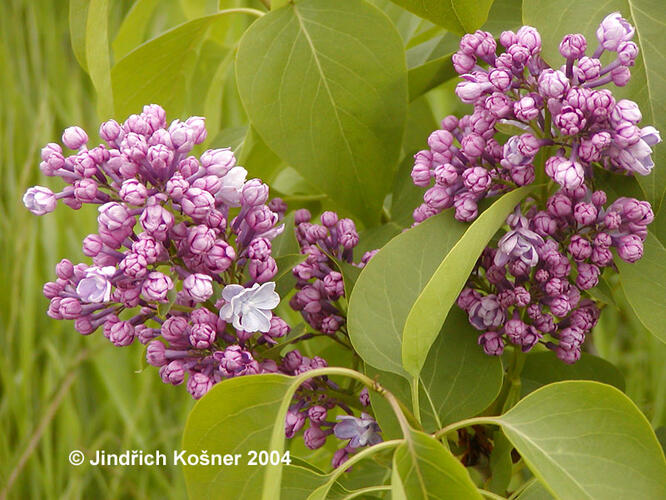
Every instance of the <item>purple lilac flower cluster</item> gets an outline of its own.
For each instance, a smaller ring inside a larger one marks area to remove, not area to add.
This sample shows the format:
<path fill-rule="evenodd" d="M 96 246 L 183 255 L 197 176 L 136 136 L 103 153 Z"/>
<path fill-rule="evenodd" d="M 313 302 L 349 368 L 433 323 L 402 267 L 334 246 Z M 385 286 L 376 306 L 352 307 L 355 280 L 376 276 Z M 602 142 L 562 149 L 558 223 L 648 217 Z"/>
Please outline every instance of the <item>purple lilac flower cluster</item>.
<path fill-rule="evenodd" d="M 653 167 L 651 146 L 660 141 L 659 133 L 653 126 L 637 127 L 642 117 L 637 104 L 625 99 L 617 101 L 610 90 L 598 88 L 609 83 L 624 87 L 630 79 L 630 67 L 634 65 L 639 50 L 632 39 L 635 30 L 618 12 L 605 17 L 597 31 L 599 46 L 591 56 L 586 56 L 587 42 L 582 34 L 565 35 L 558 49 L 565 60 L 561 68 L 552 68 L 541 58 L 541 37 L 536 29 L 525 25 L 516 32 L 506 31 L 498 38 L 504 51 L 498 55 L 496 41 L 490 33 L 481 31 L 466 35 L 461 39 L 459 51 L 453 56 L 454 67 L 464 80 L 455 89 L 460 101 L 474 105 L 474 112 L 459 119 L 454 116 L 443 118 L 441 129 L 433 132 L 428 139 L 429 149 L 416 154 L 411 178 L 418 187 L 428 187 L 422 204 L 413 212 L 416 223 L 453 206 L 457 220 L 468 222 L 478 217 L 478 201 L 516 187 L 531 184 L 536 178 L 534 160 L 541 148 L 554 146 L 561 148 L 545 162 L 545 173 L 562 188 L 576 189 L 592 178 L 592 164 L 621 173 L 647 175 Z M 495 137 L 501 125 L 510 125 L 525 131 L 500 144 Z M 604 66 L 599 59 L 605 51 L 616 53 L 613 61 Z"/>
<path fill-rule="evenodd" d="M 545 159 L 542 178 L 551 179 L 551 196 L 528 198 L 506 219 L 509 229 L 496 244 L 485 249 L 457 302 L 468 314 L 470 323 L 481 332 L 479 343 L 489 355 L 501 355 L 507 341 L 527 352 L 539 342 L 555 352 L 567 364 L 579 360 L 584 339 L 599 319 L 600 307 L 584 293 L 597 285 L 604 267 L 613 267 L 612 247 L 626 263 L 641 259 L 648 226 L 654 216 L 649 202 L 623 197 L 609 203 L 605 192 L 594 188 L 593 165 L 618 173 L 648 175 L 653 167 L 651 146 L 660 141 L 659 132 L 652 126 L 638 127 L 642 115 L 636 103 L 626 100 L 616 101 L 610 90 L 597 88 L 608 83 L 625 86 L 638 51 L 633 41 L 634 28 L 616 12 L 604 18 L 597 32 L 599 46 L 591 57 L 586 56 L 586 38 L 579 34 L 566 35 L 559 46 L 566 63 L 559 69 L 551 69 L 540 56 L 541 40 L 537 30 L 526 25 L 516 32 L 503 32 L 499 39 L 504 51 L 501 55 L 491 34 L 480 31 L 464 36 L 452 61 L 465 80 L 457 86 L 456 93 L 463 102 L 474 104 L 474 113 L 459 119 L 449 116 L 428 140 L 430 149 L 416 154 L 412 177 L 416 185 L 427 187 L 423 204 L 413 212 L 416 223 L 453 206 L 457 220 L 470 221 L 477 217 L 480 199 L 532 183 L 540 173 L 535 171 L 535 156 L 543 146 L 556 153 Z M 525 133 L 512 136 L 501 146 L 494 137 L 502 123 L 525 129 Z M 606 51 L 617 53 L 613 61 L 604 67 L 599 58 Z"/>
<path fill-rule="evenodd" d="M 335 212 L 327 211 L 320 216 L 321 224 L 311 223 L 312 216 L 306 208 L 295 211 L 295 231 L 301 254 L 307 255 L 306 261 L 294 267 L 293 273 L 297 280 L 296 287 L 299 291 L 290 299 L 290 304 L 293 309 L 300 312 L 307 323 L 313 328 L 326 334 L 333 335 L 344 326 L 345 318 L 337 302 L 345 295 L 343 279 L 333 258 L 362 268 L 377 251 L 366 252 L 358 264 L 353 264 L 353 251 L 360 239 L 352 220 L 345 218 L 340 219 Z"/>
<path fill-rule="evenodd" d="M 262 373 L 298 374 L 328 365 L 321 357 L 306 358 L 296 349 L 277 357 L 267 351 L 290 332 L 288 324 L 272 312 L 280 300 L 272 280 L 278 270 L 271 252 L 271 240 L 284 229 L 279 222 L 287 208 L 279 198 L 268 201 L 269 188 L 258 179 L 246 180 L 247 174 L 229 149 L 206 150 L 198 159 L 188 153 L 207 138 L 203 118 L 194 117 L 167 125 L 164 109 L 152 104 L 120 124 L 111 119 L 100 126 L 99 134 L 106 143 L 89 149 L 86 131 L 76 126 L 65 130 L 61 142 L 74 153 L 66 157 L 60 145 L 52 143 L 42 149 L 40 168 L 45 175 L 61 177 L 67 184 L 59 194 L 39 185 L 28 189 L 22 201 L 36 216 L 53 212 L 58 199 L 75 210 L 86 204 L 98 205 L 98 232 L 83 239 L 83 253 L 92 258 L 93 266 L 64 259 L 56 266 L 57 281 L 45 283 L 44 294 L 51 301 L 47 312 L 51 318 L 72 320 L 79 333 L 87 335 L 101 327 L 106 338 L 117 346 L 129 346 L 136 339 L 146 346 L 146 360 L 158 368 L 163 382 L 174 385 L 184 384 L 195 399 L 201 398 L 215 384 L 225 378 Z M 310 420 L 304 438 L 308 447 L 319 448 L 330 434 L 349 442 L 332 460 L 337 467 L 355 448 L 380 441 L 377 425 L 370 416 L 353 417 L 353 411 L 327 392 L 340 390 L 331 380 L 323 377 L 310 379 L 299 388 L 285 424 L 286 436 L 292 437 Z M 350 252 L 358 240 L 352 221 L 338 221 L 340 244 Z M 339 405 L 347 414 L 340 423 L 326 421 L 327 412 Z M 361 394 L 361 408 L 369 404 L 367 391 Z"/>

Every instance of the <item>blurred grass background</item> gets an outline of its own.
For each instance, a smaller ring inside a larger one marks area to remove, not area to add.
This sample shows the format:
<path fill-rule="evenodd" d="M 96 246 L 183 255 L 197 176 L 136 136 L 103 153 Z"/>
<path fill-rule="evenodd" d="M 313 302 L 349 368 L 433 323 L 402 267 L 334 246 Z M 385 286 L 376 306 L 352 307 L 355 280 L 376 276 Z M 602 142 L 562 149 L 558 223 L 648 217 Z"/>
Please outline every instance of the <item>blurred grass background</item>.
<path fill-rule="evenodd" d="M 64 127 L 75 124 L 85 127 L 93 140 L 98 125 L 94 92 L 89 79 L 76 62 L 69 39 L 68 4 L 63 0 L 3 0 L 0 4 L 0 194 L 0 281 L 2 288 L 0 295 L 0 499 L 140 498 L 184 498 L 184 479 L 177 467 L 72 467 L 66 458 L 71 450 L 116 452 L 130 449 L 171 451 L 179 448 L 181 433 L 192 402 L 184 389 L 163 385 L 155 369 L 141 370 L 142 345 L 122 349 L 114 348 L 99 333 L 85 338 L 74 331 L 71 323 L 52 320 L 45 315 L 48 302 L 41 293 L 43 283 L 54 278 L 54 265 L 63 257 L 82 261 L 81 239 L 96 229 L 94 209 L 82 217 L 61 205 L 55 213 L 38 219 L 22 207 L 21 197 L 28 185 L 41 184 L 57 189 L 59 184 L 43 176 L 38 169 L 40 147 L 58 139 Z M 645 413 L 655 428 L 666 424 L 666 347 L 648 334 L 629 311 L 608 307 L 594 336 L 598 353 L 619 366 L 627 379 L 627 393 Z M 162 1 L 148 33 L 157 33 L 184 20 L 186 9 L 199 4 L 202 13 L 216 2 Z M 436 116 L 442 117 L 453 109 L 450 88 L 433 91 L 427 98 Z M 112 2 L 111 37 L 133 2 Z M 243 114 L 235 114 L 230 125 L 238 126 Z M 615 299 L 622 304 L 621 291 Z"/>

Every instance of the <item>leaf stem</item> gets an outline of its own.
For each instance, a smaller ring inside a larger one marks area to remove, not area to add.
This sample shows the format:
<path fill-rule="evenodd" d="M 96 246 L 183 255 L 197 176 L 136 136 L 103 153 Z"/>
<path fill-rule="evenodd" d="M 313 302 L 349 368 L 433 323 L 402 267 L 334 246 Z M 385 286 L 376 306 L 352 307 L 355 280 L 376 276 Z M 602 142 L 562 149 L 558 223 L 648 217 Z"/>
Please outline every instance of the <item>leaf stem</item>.
<path fill-rule="evenodd" d="M 354 490 L 348 495 L 342 498 L 345 500 L 350 500 L 357 497 L 370 493 L 375 492 L 386 491 L 390 491 L 392 487 L 389 485 L 381 485 L 377 486 L 373 486 Z"/>
<path fill-rule="evenodd" d="M 265 15 L 265 13 L 257 9 L 249 8 L 239 7 L 237 8 L 232 8 L 219 11 L 217 14 L 224 14 L 243 13 L 251 15 L 258 17 L 261 17 Z"/>
<path fill-rule="evenodd" d="M 411 378 L 410 384 L 411 388 L 412 404 L 412 411 L 416 419 L 421 422 L 420 410 L 419 395 L 419 380 L 420 380 L 419 376 Z"/>
<path fill-rule="evenodd" d="M 488 498 L 495 500 L 507 500 L 506 497 L 501 496 L 484 489 L 478 488 L 479 493 L 485 497 Z"/>
<path fill-rule="evenodd" d="M 451 424 L 435 432 L 432 436 L 438 439 L 442 436 L 448 434 L 448 433 L 461 428 L 476 425 L 488 424 L 495 425 L 500 425 L 500 421 L 498 417 L 484 416 L 480 416 L 459 421 Z"/>

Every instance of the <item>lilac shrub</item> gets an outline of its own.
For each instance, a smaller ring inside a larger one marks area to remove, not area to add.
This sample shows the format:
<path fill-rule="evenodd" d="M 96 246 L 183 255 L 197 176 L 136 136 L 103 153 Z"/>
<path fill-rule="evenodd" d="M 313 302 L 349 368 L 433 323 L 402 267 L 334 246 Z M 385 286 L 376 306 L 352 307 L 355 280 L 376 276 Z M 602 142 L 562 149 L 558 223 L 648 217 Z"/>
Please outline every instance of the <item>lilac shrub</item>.
<path fill-rule="evenodd" d="M 457 220 L 471 223 L 478 215 L 478 204 L 483 198 L 495 196 L 534 182 L 549 183 L 542 196 L 528 197 L 507 220 L 509 229 L 496 244 L 486 247 L 457 302 L 468 314 L 470 323 L 481 332 L 479 343 L 487 354 L 500 356 L 507 341 L 527 352 L 539 342 L 555 352 L 560 359 L 571 364 L 580 358 L 581 346 L 599 318 L 599 305 L 585 293 L 596 286 L 604 268 L 614 269 L 612 248 L 625 262 L 636 262 L 642 255 L 648 225 L 655 218 L 649 203 L 624 196 L 609 202 L 606 192 L 595 187 L 595 167 L 623 175 L 649 175 L 653 167 L 651 147 L 662 140 L 654 126 L 639 126 L 642 116 L 637 103 L 626 99 L 616 100 L 607 84 L 627 85 L 638 52 L 633 27 L 616 12 L 604 18 L 596 33 L 599 45 L 591 55 L 587 55 L 587 41 L 582 34 L 565 35 L 558 48 L 564 60 L 560 68 L 551 68 L 541 56 L 541 37 L 537 30 L 529 26 L 500 34 L 501 54 L 491 33 L 481 31 L 463 36 L 452 63 L 464 80 L 455 87 L 459 100 L 473 105 L 474 112 L 461 118 L 447 116 L 428 139 L 429 149 L 416 153 L 412 176 L 415 185 L 426 188 L 423 202 L 413 213 L 415 224 L 452 206 Z M 499 139 L 507 125 L 523 131 L 500 143 Z M 604 66 L 599 58 L 605 52 L 615 53 L 612 61 Z M 536 155 L 541 152 L 545 159 L 542 170 Z"/>
<path fill-rule="evenodd" d="M 74 152 L 67 156 L 60 145 L 51 142 L 42 149 L 40 168 L 45 175 L 60 177 L 67 185 L 58 194 L 43 186 L 29 187 L 22 201 L 35 216 L 52 212 L 59 201 L 78 211 L 84 204 L 98 205 L 98 231 L 83 239 L 83 253 L 92 258 L 92 265 L 62 260 L 56 267 L 57 280 L 44 284 L 44 294 L 50 301 L 48 316 L 72 321 L 79 332 L 86 336 L 101 328 L 105 337 L 117 347 L 129 346 L 136 340 L 146 345 L 146 361 L 157 368 L 164 383 L 185 386 L 194 399 L 202 398 L 220 380 L 249 374 L 276 373 L 292 375 L 327 366 L 325 359 L 303 357 L 296 348 L 282 355 L 270 349 L 291 331 L 289 325 L 273 312 L 281 300 L 275 289 L 276 261 L 272 255 L 271 240 L 284 230 L 280 221 L 287 206 L 278 198 L 269 201 L 269 187 L 258 179 L 246 180 L 247 173 L 229 148 L 207 150 L 198 158 L 188 153 L 207 137 L 203 118 L 193 117 L 167 125 L 164 109 L 151 104 L 121 124 L 113 120 L 102 123 L 98 134 L 107 143 L 88 148 L 88 134 L 77 126 L 64 131 L 61 143 Z M 359 419 L 358 436 L 351 430 L 353 411 L 335 396 L 341 389 L 324 376 L 309 380 L 299 388 L 284 425 L 287 437 L 292 437 L 310 420 L 304 435 L 306 445 L 313 449 L 322 446 L 330 434 L 350 441 L 335 460 L 340 464 L 352 449 L 376 442 L 376 423 L 369 432 L 366 414 Z M 341 255 L 348 256 L 359 238 L 351 221 L 342 218 L 331 231 L 333 245 L 341 245 Z M 322 331 L 335 331 L 344 321 L 339 312 L 309 322 Z M 330 273 L 321 279 L 329 299 L 342 294 L 342 280 Z M 339 406 L 347 415 L 339 433 L 334 420 L 327 420 L 327 413 Z M 358 409 L 366 407 L 362 394 Z"/>

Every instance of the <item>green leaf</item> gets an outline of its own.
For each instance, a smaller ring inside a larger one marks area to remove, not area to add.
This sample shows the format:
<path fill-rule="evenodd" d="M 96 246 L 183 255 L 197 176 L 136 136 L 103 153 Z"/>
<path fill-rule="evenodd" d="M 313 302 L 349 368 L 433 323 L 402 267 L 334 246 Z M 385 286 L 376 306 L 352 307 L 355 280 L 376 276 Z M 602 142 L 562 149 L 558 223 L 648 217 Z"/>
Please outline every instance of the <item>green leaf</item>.
<path fill-rule="evenodd" d="M 557 498 L 572 499 L 612 499 L 666 498 L 666 460 L 652 429 L 644 416 L 631 400 L 614 387 L 592 381 L 567 381 L 549 385 L 535 391 L 520 401 L 505 414 L 497 419 L 506 435 L 521 455 L 531 470 Z"/>
<path fill-rule="evenodd" d="M 583 353 L 580 360 L 572 365 L 565 364 L 557 358 L 553 352 L 538 352 L 528 354 L 521 374 L 522 388 L 522 397 L 543 386 L 555 382 L 569 380 L 592 380 L 612 385 L 624 392 L 625 384 L 624 377 L 618 368 L 604 359 L 587 353 Z"/>
<path fill-rule="evenodd" d="M 88 8 L 90 0 L 70 0 L 69 5 L 69 22 L 70 40 L 73 52 L 80 66 L 87 72 L 86 43 L 86 25 L 88 17 Z"/>
<path fill-rule="evenodd" d="M 217 384 L 195 405 L 188 418 L 183 438 L 182 449 L 198 455 L 204 449 L 210 454 L 242 454 L 238 466 L 222 467 L 184 465 L 184 471 L 189 498 L 232 498 L 240 500 L 261 498 L 268 500 L 275 498 L 275 491 L 280 488 L 282 465 L 255 466 L 247 465 L 247 453 L 251 450 L 279 451 L 281 457 L 284 450 L 284 421 L 288 405 L 300 379 L 275 374 L 246 376 L 226 380 Z"/>
<path fill-rule="evenodd" d="M 245 167 L 248 171 L 249 176 L 253 177 L 257 177 L 269 183 L 275 176 L 277 172 L 284 164 L 280 158 L 267 146 L 252 126 L 249 126 L 239 157 L 239 164 Z"/>
<path fill-rule="evenodd" d="M 309 496 L 311 492 L 328 481 L 328 476 L 316 472 L 303 466 L 291 465 L 284 467 L 281 488 L 281 493 L 280 497 L 289 500 L 306 500 Z M 329 498 L 340 498 L 344 496 L 345 491 L 337 482 L 332 485 Z"/>
<path fill-rule="evenodd" d="M 618 258 L 614 259 L 620 272 L 620 280 L 627 299 L 632 308 L 643 325 L 662 342 L 666 343 L 666 323 L 664 319 L 664 308 L 666 304 L 666 249 L 656 236 L 649 232 L 644 244 L 644 256 L 635 263 L 627 263 Z"/>
<path fill-rule="evenodd" d="M 392 1 L 408 10 L 445 28 L 461 35 L 468 32 L 473 32 L 484 24 L 487 18 L 493 0 L 449 0 L 445 1 L 439 0 L 392 0 Z"/>
<path fill-rule="evenodd" d="M 276 291 L 281 298 L 286 296 L 296 283 L 296 279 L 293 275 L 292 271 L 293 267 L 305 260 L 307 256 L 300 254 L 288 254 L 275 258 L 278 267 L 278 271 L 273 280 L 276 284 Z"/>
<path fill-rule="evenodd" d="M 407 86 L 403 44 L 397 31 L 385 15 L 369 4 L 355 0 L 337 0 L 333 9 L 329 0 L 305 0 L 267 14 L 252 25 L 241 40 L 236 60 L 236 71 L 239 91 L 252 125 L 270 148 L 305 178 L 343 207 L 369 224 L 377 222 L 385 195 L 391 188 L 406 118 Z"/>
<path fill-rule="evenodd" d="M 428 355 L 421 374 L 422 380 L 420 402 L 422 408 L 430 408 L 436 412 L 439 427 L 476 415 L 490 405 L 500 392 L 503 378 L 503 371 L 501 361 L 498 357 L 488 356 L 477 343 L 478 332 L 470 325 L 466 313 L 456 307 L 450 313 Z"/>
<path fill-rule="evenodd" d="M 481 499 L 481 496 L 464 467 L 441 443 L 431 436 L 411 429 L 410 435 L 405 436 L 405 442 L 399 446 L 394 455 L 393 466 L 397 474 L 393 477 L 399 481 L 393 484 L 399 498 L 402 493 L 408 500 L 452 499 Z"/>
<path fill-rule="evenodd" d="M 157 102 L 166 109 L 168 116 L 178 116 L 182 113 L 185 100 L 187 77 L 197 59 L 196 54 L 206 34 L 211 26 L 227 22 L 232 13 L 221 12 L 184 23 L 141 45 L 121 59 L 111 70 L 111 76 L 115 101 L 115 116 L 123 117 L 140 111 L 145 103 Z"/>
<path fill-rule="evenodd" d="M 445 33 L 413 47 L 407 51 L 407 59 L 410 101 L 415 99 L 433 88 L 457 75 L 452 64 L 451 57 L 458 48 L 459 38 L 451 33 Z"/>
<path fill-rule="evenodd" d="M 491 471 L 491 477 L 488 485 L 488 489 L 493 492 L 501 495 L 505 495 L 511 479 L 513 464 L 511 455 L 513 447 L 502 431 L 498 429 L 493 436 L 493 448 L 489 460 L 489 464 Z"/>
<path fill-rule="evenodd" d="M 662 49 L 657 41 L 662 39 L 666 21 L 662 2 L 658 0 L 609 0 L 605 2 L 581 2 L 577 0 L 564 0 L 557 2 L 546 0 L 532 0 L 523 4 L 523 19 L 525 23 L 536 27 L 541 33 L 545 59 L 556 68 L 565 63 L 557 50 L 562 37 L 568 33 L 581 33 L 587 36 L 589 51 L 593 51 L 597 45 L 595 32 L 598 25 L 607 14 L 618 11 L 636 27 L 636 35 L 633 41 L 640 47 L 635 66 L 631 68 L 632 77 L 628 85 L 622 88 L 611 87 L 616 99 L 625 98 L 633 100 L 639 104 L 643 117 L 642 126 L 653 125 L 659 130 L 666 130 L 666 113 L 662 113 L 666 106 L 666 60 Z M 666 146 L 662 143 L 655 147 L 654 162 L 656 166 L 649 176 L 636 176 L 652 206 L 658 211 L 666 186 L 666 169 L 658 167 L 666 162 Z"/>
<path fill-rule="evenodd" d="M 459 240 L 443 255 L 443 259 L 435 272 L 427 277 L 428 281 L 409 311 L 403 330 L 402 339 L 402 362 L 404 369 L 414 377 L 418 376 L 432 344 L 436 338 L 449 311 L 468 278 L 479 256 L 490 239 L 504 223 L 506 217 L 525 196 L 532 190 L 534 186 L 526 186 L 505 194 L 496 201 L 471 224 Z"/>
<path fill-rule="evenodd" d="M 210 142 L 208 146 L 211 148 L 220 148 L 229 147 L 237 156 L 242 146 L 248 130 L 244 127 L 235 127 L 231 128 L 227 128 L 220 130 Z"/>
<path fill-rule="evenodd" d="M 350 337 L 355 349 L 366 362 L 376 368 L 408 377 L 401 363 L 401 343 L 403 326 L 412 305 L 446 253 L 450 250 L 464 233 L 467 226 L 454 220 L 449 210 L 439 215 L 432 217 L 415 227 L 394 237 L 374 256 L 362 271 L 351 294 L 348 312 L 348 325 Z"/>
<path fill-rule="evenodd" d="M 117 61 L 126 55 L 143 42 L 146 30 L 154 12 L 160 0 L 138 0 L 132 6 L 130 10 L 125 17 L 112 43 L 113 53 Z"/>
<path fill-rule="evenodd" d="M 87 65 L 87 70 L 97 93 L 98 111 L 100 117 L 107 118 L 111 117 L 113 113 L 114 98 L 110 70 L 111 66 L 109 49 L 108 26 L 109 4 L 108 0 L 90 0 L 86 28 L 86 38 L 85 49 Z"/>
<path fill-rule="evenodd" d="M 298 254 L 301 250 L 295 235 L 294 222 L 294 213 L 292 212 L 285 217 L 281 222 L 285 226 L 282 232 L 271 241 L 272 256 L 277 259 L 277 258 L 285 255 L 294 254 Z"/>
<path fill-rule="evenodd" d="M 495 0 L 488 15 L 488 19 L 481 29 L 490 32 L 495 38 L 499 38 L 502 31 L 509 30 L 517 31 L 523 25 L 522 20 L 522 0 Z"/>
<path fill-rule="evenodd" d="M 478 332 L 471 327 L 464 312 L 455 307 L 451 312 L 429 354 L 421 374 L 419 401 L 422 425 L 425 431 L 432 432 L 448 424 L 479 414 L 493 402 L 499 393 L 502 385 L 503 371 L 500 359 L 486 355 L 477 343 Z M 376 370 L 366 366 L 366 373 L 371 377 L 376 377 L 379 383 L 390 391 L 407 406 L 411 405 L 410 386 L 405 379 L 389 372 Z M 384 400 L 371 394 L 373 409 L 383 431 L 385 439 L 394 439 L 402 435 L 392 410 Z"/>
<path fill-rule="evenodd" d="M 551 500 L 554 498 L 543 485 L 537 480 L 533 480 L 519 495 L 515 500 Z"/>

